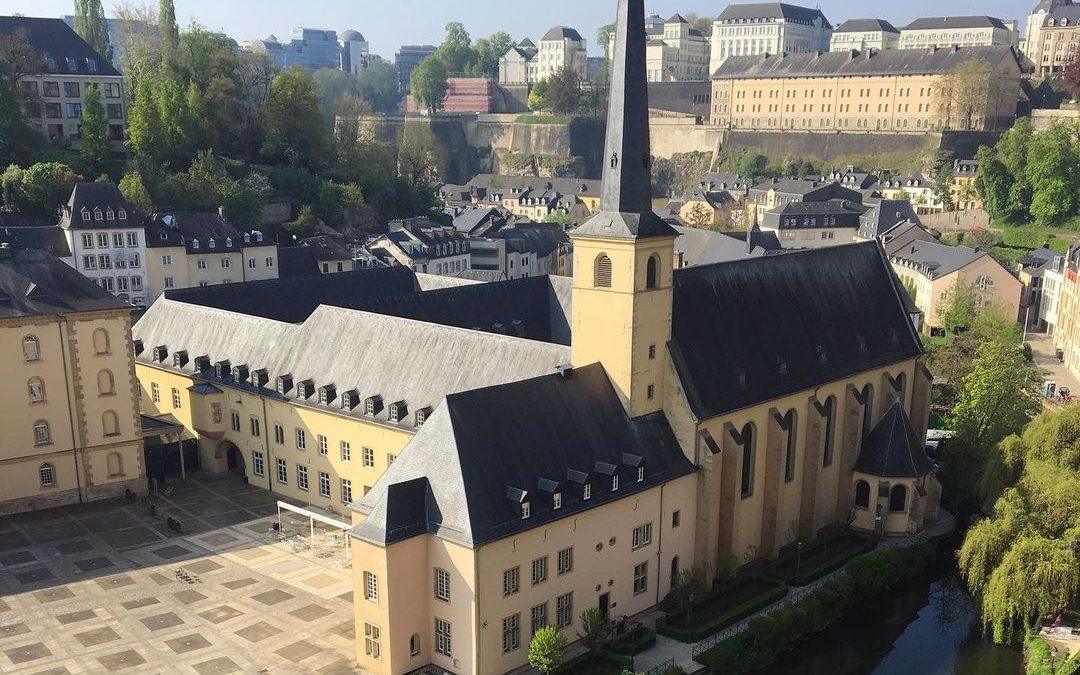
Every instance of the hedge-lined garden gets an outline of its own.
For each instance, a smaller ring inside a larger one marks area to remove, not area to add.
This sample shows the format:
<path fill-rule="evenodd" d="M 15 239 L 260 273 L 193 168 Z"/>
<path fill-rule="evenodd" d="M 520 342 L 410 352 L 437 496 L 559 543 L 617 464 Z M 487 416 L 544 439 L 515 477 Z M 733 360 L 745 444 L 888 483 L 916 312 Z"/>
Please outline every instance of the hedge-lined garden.
<path fill-rule="evenodd" d="M 687 643 L 696 642 L 712 635 L 738 622 L 785 597 L 790 589 L 782 580 L 770 577 L 763 577 L 729 585 L 724 591 L 713 591 L 691 606 L 689 612 L 675 611 L 657 620 L 657 633 Z"/>
<path fill-rule="evenodd" d="M 874 598 L 901 582 L 912 578 L 923 572 L 930 563 L 933 551 L 929 545 L 876 551 L 851 559 L 845 572 L 830 580 L 817 590 L 792 605 L 774 610 L 751 621 L 746 631 L 720 642 L 712 649 L 698 656 L 697 660 L 709 668 L 711 672 L 732 675 L 764 668 L 774 663 L 801 640 L 824 630 L 840 618 L 846 610 L 857 603 Z"/>

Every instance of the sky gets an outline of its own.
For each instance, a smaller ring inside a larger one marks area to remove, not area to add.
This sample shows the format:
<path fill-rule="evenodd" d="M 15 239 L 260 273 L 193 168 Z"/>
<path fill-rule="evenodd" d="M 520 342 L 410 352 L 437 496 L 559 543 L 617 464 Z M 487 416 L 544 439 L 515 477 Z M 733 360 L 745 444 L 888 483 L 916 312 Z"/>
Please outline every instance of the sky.
<path fill-rule="evenodd" d="M 446 22 L 462 21 L 474 39 L 505 29 L 516 41 L 529 36 L 534 41 L 554 24 L 574 27 L 588 40 L 590 52 L 598 52 L 594 43 L 598 27 L 614 20 L 616 0 L 281 0 L 174 0 L 178 22 L 184 27 L 192 18 L 211 30 L 221 30 L 239 41 L 264 38 L 272 33 L 284 42 L 294 27 L 361 31 L 371 44 L 372 52 L 390 59 L 401 44 L 439 44 Z M 883 18 L 900 27 L 920 16 L 986 14 L 1022 22 L 1037 0 L 908 0 L 902 3 L 860 0 L 787 0 L 797 4 L 818 5 L 834 25 L 850 18 Z M 58 17 L 72 13 L 73 0 L 0 0 L 0 14 L 21 13 L 30 16 Z M 646 11 L 667 17 L 676 12 L 716 16 L 728 2 L 724 0 L 646 0 Z M 102 0 L 108 16 L 116 0 Z M 157 4 L 156 0 L 132 0 L 134 4 Z"/>

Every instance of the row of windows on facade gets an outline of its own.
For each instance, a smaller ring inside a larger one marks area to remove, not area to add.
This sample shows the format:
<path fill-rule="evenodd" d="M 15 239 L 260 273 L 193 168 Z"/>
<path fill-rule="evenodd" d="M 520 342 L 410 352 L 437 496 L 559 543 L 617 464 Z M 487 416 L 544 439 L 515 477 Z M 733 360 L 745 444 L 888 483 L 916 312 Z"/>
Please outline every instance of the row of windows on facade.
<path fill-rule="evenodd" d="M 888 497 L 888 512 L 901 513 L 907 511 L 907 497 L 908 491 L 905 485 L 899 484 L 891 486 L 883 481 L 879 486 L 879 497 Z M 856 482 L 854 500 L 856 508 L 863 509 L 870 509 L 870 503 L 871 487 L 868 481 L 860 480 Z M 881 508 L 877 509 L 880 513 Z"/>
<path fill-rule="evenodd" d="M 29 363 L 41 361 L 42 357 L 40 342 L 39 338 L 34 335 L 25 335 L 22 340 L 22 345 L 24 361 Z M 92 334 L 92 346 L 94 355 L 102 356 L 111 354 L 111 342 L 109 334 L 107 330 L 103 328 L 96 328 Z"/>
<path fill-rule="evenodd" d="M 43 106 L 44 117 L 47 119 L 60 119 L 64 117 L 64 110 L 68 119 L 76 119 L 81 120 L 83 116 L 83 104 L 79 103 L 69 103 L 65 104 L 50 102 L 46 102 Z M 106 104 L 105 109 L 106 117 L 110 120 L 123 120 L 123 108 L 121 104 Z M 78 133 L 81 137 L 81 126 Z"/>
<path fill-rule="evenodd" d="M 40 404 L 47 403 L 45 381 L 40 377 L 36 376 L 29 379 L 27 385 L 29 401 L 32 404 Z M 115 395 L 115 380 L 113 374 L 109 369 L 99 371 L 97 378 L 98 396 L 110 396 Z"/>
<path fill-rule="evenodd" d="M 60 140 L 66 137 L 77 139 L 81 139 L 82 135 L 82 125 L 77 125 L 72 133 L 65 134 L 65 126 L 62 124 L 49 124 L 45 127 L 37 123 L 35 126 L 39 132 L 47 133 L 49 140 L 54 141 Z M 122 142 L 125 138 L 125 127 L 121 124 L 109 124 L 109 139 L 115 142 Z M 78 115 L 81 117 L 81 108 Z"/>
<path fill-rule="evenodd" d="M 319 497 L 331 499 L 331 476 L 329 472 L 319 470 L 317 475 Z M 296 480 L 298 489 L 305 491 L 310 491 L 309 469 L 306 465 L 296 464 Z M 260 451 L 252 451 L 252 473 L 258 477 L 264 477 L 266 472 L 265 455 Z M 353 501 L 353 493 L 351 479 L 339 478 L 340 501 L 347 505 Z M 287 461 L 281 458 L 276 458 L 276 476 L 277 482 L 283 485 L 289 485 L 289 469 Z M 365 493 L 371 488 L 364 486 Z"/>
<path fill-rule="evenodd" d="M 45 488 L 55 486 L 57 481 L 57 474 L 54 464 L 46 462 L 40 465 L 38 470 L 39 486 Z M 114 452 L 107 455 L 106 465 L 107 473 L 109 478 L 114 478 L 121 477 L 125 475 L 123 467 L 123 456 L 118 452 Z"/>
<path fill-rule="evenodd" d="M 528 492 L 512 488 L 508 494 L 511 498 L 519 503 L 522 520 L 531 518 L 533 504 L 532 497 Z M 618 492 L 620 485 L 620 477 L 617 471 L 617 467 L 608 464 L 607 471 L 615 471 L 610 478 L 611 493 Z M 581 501 L 588 501 L 592 499 L 593 485 L 585 478 L 581 485 Z M 563 506 L 563 492 L 559 490 L 552 493 L 551 498 L 551 507 L 553 511 L 561 510 Z M 645 474 L 645 465 L 637 465 L 636 470 L 636 483 L 644 482 Z"/>
<path fill-rule="evenodd" d="M 127 221 L 127 213 L 124 208 L 120 208 L 115 211 L 110 206 L 103 210 L 99 207 L 95 207 L 92 211 L 88 207 L 83 207 L 80 212 L 83 222 L 99 221 Z M 103 248 L 108 245 L 108 234 L 98 234 L 98 246 Z M 120 233 L 114 234 L 114 246 L 119 247 L 123 247 L 123 241 L 115 238 L 124 236 Z M 136 233 L 134 243 L 129 242 L 128 246 L 138 246 L 137 235 Z M 86 246 L 87 237 L 83 235 L 83 245 Z"/>
<path fill-rule="evenodd" d="M 169 267 L 173 265 L 173 256 L 170 254 L 165 254 L 161 256 L 162 266 Z M 229 258 L 222 258 L 220 262 L 221 269 L 231 269 L 233 261 Z M 208 260 L 200 258 L 196 262 L 197 268 L 201 270 L 208 270 Z M 257 269 L 258 264 L 257 258 L 247 258 L 247 267 L 250 269 Z M 273 257 L 266 257 L 263 265 L 267 268 L 273 268 L 275 264 Z"/>
<path fill-rule="evenodd" d="M 243 233 L 243 240 L 245 244 L 252 243 L 262 243 L 264 239 L 264 235 L 260 232 L 255 232 L 253 237 L 252 233 Z M 217 240 L 213 238 L 207 239 L 207 247 L 212 250 L 217 248 Z M 191 247 L 195 250 L 199 250 L 201 246 L 200 240 L 196 238 L 191 240 Z M 234 243 L 232 237 L 226 237 L 223 245 L 227 248 L 233 247 Z M 167 241 L 169 237 L 168 231 L 161 231 L 159 236 L 162 241 Z"/>
<path fill-rule="evenodd" d="M 65 98 L 81 98 L 82 89 L 80 82 L 64 82 L 46 81 L 42 83 L 41 95 L 46 98 L 59 98 L 61 83 Z M 117 83 L 104 83 L 99 85 L 104 99 L 121 99 L 121 85 Z M 35 96 L 39 93 L 38 82 L 27 80 L 22 83 L 24 91 Z"/>
<path fill-rule="evenodd" d="M 137 253 L 132 253 L 114 256 L 108 253 L 95 255 L 91 254 L 82 256 L 83 270 L 109 270 L 114 268 L 119 269 L 141 269 L 141 256 Z"/>
<path fill-rule="evenodd" d="M 819 237 L 817 232 L 811 231 L 801 231 L 801 239 L 804 241 L 811 241 L 819 239 L 824 240 L 835 240 L 835 231 L 821 231 Z M 796 240 L 798 232 L 792 230 L 785 230 L 780 233 L 781 240 Z"/>
<path fill-rule="evenodd" d="M 33 439 L 35 447 L 47 446 L 52 444 L 51 426 L 47 420 L 38 420 L 33 423 L 32 429 L 33 431 Z M 109 410 L 102 413 L 102 434 L 106 437 L 114 437 L 120 435 L 120 429 L 119 418 L 116 412 Z"/>

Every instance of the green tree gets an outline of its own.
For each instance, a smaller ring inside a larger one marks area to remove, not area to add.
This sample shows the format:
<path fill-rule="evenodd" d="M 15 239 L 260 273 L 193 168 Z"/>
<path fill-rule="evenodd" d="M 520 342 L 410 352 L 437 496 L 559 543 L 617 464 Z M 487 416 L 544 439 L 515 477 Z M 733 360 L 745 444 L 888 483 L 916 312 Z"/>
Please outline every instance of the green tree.
<path fill-rule="evenodd" d="M 671 591 L 677 612 L 685 613 L 687 626 L 691 624 L 691 613 L 694 605 L 705 593 L 707 589 L 707 570 L 701 566 L 695 566 L 688 569 L 682 570 L 673 584 Z"/>
<path fill-rule="evenodd" d="M 160 33 L 160 55 L 162 68 L 170 74 L 176 63 L 180 40 L 180 33 L 176 18 L 175 8 L 173 0 L 160 0 L 159 6 L 158 25 Z"/>
<path fill-rule="evenodd" d="M 1028 148 L 1028 158 L 1024 174 L 1032 192 L 1030 212 L 1039 225 L 1048 225 L 1061 221 L 1065 217 L 1076 213 L 1080 204 L 1080 151 L 1075 134 L 1071 134 L 1063 124 L 1055 124 L 1033 137 Z"/>
<path fill-rule="evenodd" d="M 425 58 L 411 73 L 411 92 L 417 105 L 424 107 L 431 115 L 443 108 L 448 86 L 448 78 L 447 67 L 444 61 L 437 54 Z"/>
<path fill-rule="evenodd" d="M 106 168 L 111 152 L 111 146 L 105 109 L 102 103 L 100 88 L 97 83 L 88 83 L 84 93 L 82 123 L 80 139 L 80 152 L 96 171 L 102 171 Z"/>
<path fill-rule="evenodd" d="M 133 171 L 126 174 L 122 177 L 118 185 L 119 190 L 124 197 L 144 214 L 149 214 L 154 212 L 154 206 L 149 193 L 145 186 L 141 175 L 137 172 Z"/>
<path fill-rule="evenodd" d="M 565 67 L 554 73 L 547 82 L 547 98 L 553 111 L 558 114 L 572 114 L 577 111 L 581 96 L 581 79 L 577 72 L 571 68 Z"/>
<path fill-rule="evenodd" d="M 747 152 L 742 155 L 737 162 L 735 168 L 738 175 L 746 177 L 759 177 L 765 174 L 768 163 L 768 159 L 765 155 Z"/>
<path fill-rule="evenodd" d="M 27 32 L 21 29 L 12 33 L 0 35 L 0 166 L 6 166 L 10 163 L 29 163 L 42 143 L 40 132 L 32 127 L 26 117 L 27 110 L 37 112 L 39 103 L 29 90 L 23 88 L 19 83 L 23 78 L 42 72 L 46 63 L 44 57 L 31 46 Z"/>
<path fill-rule="evenodd" d="M 945 211 L 952 211 L 956 208 L 952 198 L 951 187 L 954 171 L 952 162 L 947 160 L 941 163 L 938 169 L 933 186 L 932 191 L 935 201 L 944 205 Z"/>
<path fill-rule="evenodd" d="M 985 209 L 995 219 L 1007 218 L 1010 214 L 1009 206 L 1009 194 L 1012 180 L 1005 166 L 1000 160 L 995 149 L 987 146 L 981 146 L 977 152 L 976 157 L 978 168 L 975 180 L 975 186 L 976 190 L 983 200 Z"/>
<path fill-rule="evenodd" d="M 312 73 L 312 79 L 320 101 L 320 106 L 329 128 L 333 128 L 334 120 L 334 108 L 339 99 L 346 95 L 358 97 L 359 93 L 359 81 L 356 75 L 333 68 L 322 68 Z"/>
<path fill-rule="evenodd" d="M 936 89 L 939 97 L 938 105 L 949 127 L 967 130 L 975 129 L 980 117 L 986 114 L 990 106 L 991 95 L 993 88 L 993 72 L 988 62 L 972 59 L 964 61 L 940 78 Z"/>
<path fill-rule="evenodd" d="M 549 88 L 546 80 L 542 80 L 532 85 L 527 101 L 529 109 L 535 112 L 543 112 L 551 109 L 551 105 L 549 97 Z"/>
<path fill-rule="evenodd" d="M 128 144 L 138 159 L 153 165 L 162 165 L 166 159 L 168 152 L 162 132 L 160 116 L 155 100 L 155 92 L 150 78 L 142 78 L 135 93 L 134 102 L 128 112 Z"/>
<path fill-rule="evenodd" d="M 187 104 L 186 88 L 182 88 L 176 79 L 169 77 L 161 77 L 153 90 L 154 102 L 157 109 L 160 137 L 162 144 L 160 150 L 164 165 L 178 170 L 188 166 L 197 150 L 198 139 L 192 136 L 193 126 L 192 117 Z"/>
<path fill-rule="evenodd" d="M 599 652 L 606 640 L 606 619 L 597 607 L 590 607 L 583 611 L 580 617 L 581 627 L 577 634 L 582 643 L 592 652 Z"/>
<path fill-rule="evenodd" d="M 100 55 L 111 62 L 113 57 L 113 50 L 109 38 L 108 31 L 101 0 L 75 0 L 74 7 L 75 20 L 74 30 L 81 37 Z"/>
<path fill-rule="evenodd" d="M 471 37 L 461 22 L 450 22 L 445 27 L 446 33 L 444 41 L 439 47 L 434 55 L 444 63 L 449 72 L 459 73 L 470 72 L 475 66 L 478 56 L 472 45 Z"/>
<path fill-rule="evenodd" d="M 304 206 L 301 209 L 296 220 L 290 222 L 285 224 L 285 229 L 297 240 L 306 238 L 313 235 L 318 224 L 318 219 L 314 212 L 310 206 Z"/>
<path fill-rule="evenodd" d="M 501 58 L 515 45 L 512 38 L 506 31 L 499 31 L 486 38 L 478 39 L 475 43 L 474 48 L 477 58 L 475 66 L 476 72 L 481 73 L 494 80 L 498 79 Z"/>
<path fill-rule="evenodd" d="M 545 626 L 537 631 L 533 636 L 528 649 L 528 663 L 545 675 L 551 673 L 561 664 L 567 644 L 565 636 L 556 628 L 552 626 Z"/>
<path fill-rule="evenodd" d="M 368 102 L 376 112 L 385 113 L 391 113 L 397 110 L 401 100 L 399 76 L 396 68 L 391 64 L 385 61 L 379 60 L 369 65 L 358 74 L 358 81 L 359 96 Z"/>
<path fill-rule="evenodd" d="M 287 161 L 290 165 L 316 168 L 322 163 L 325 146 L 325 129 L 314 84 L 310 74 L 298 68 L 293 68 L 274 76 L 265 115 L 263 154 L 268 157 Z"/>
<path fill-rule="evenodd" d="M 970 329 L 974 324 L 977 314 L 977 294 L 974 285 L 959 280 L 947 291 L 944 299 L 938 306 L 938 316 L 942 325 L 948 333 L 954 335 Z"/>
<path fill-rule="evenodd" d="M 52 215 L 58 208 L 68 200 L 75 184 L 83 179 L 64 164 L 49 162 L 35 164 L 22 172 L 20 190 L 23 205 L 19 212 L 24 213 Z"/>
<path fill-rule="evenodd" d="M 432 185 L 439 182 L 445 172 L 447 157 L 445 148 L 432 131 L 429 124 L 422 122 L 409 122 L 403 127 L 402 140 L 399 145 L 398 172 L 411 186 Z"/>
<path fill-rule="evenodd" d="M 596 33 L 597 45 L 603 50 L 604 58 L 604 80 L 606 81 L 610 72 L 610 65 L 612 57 L 611 50 L 611 36 L 614 34 L 616 26 L 612 23 L 601 26 Z"/>

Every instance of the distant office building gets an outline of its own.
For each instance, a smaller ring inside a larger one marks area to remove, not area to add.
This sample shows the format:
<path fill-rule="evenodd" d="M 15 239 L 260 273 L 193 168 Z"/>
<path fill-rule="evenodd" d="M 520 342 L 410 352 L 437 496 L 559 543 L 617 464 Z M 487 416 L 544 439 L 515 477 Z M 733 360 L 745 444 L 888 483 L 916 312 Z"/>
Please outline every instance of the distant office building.
<path fill-rule="evenodd" d="M 426 58 L 436 52 L 436 47 L 432 45 L 403 45 L 395 55 L 395 64 L 399 73 L 400 83 L 402 91 L 409 91 L 411 88 L 411 72 Z"/>
<path fill-rule="evenodd" d="M 349 29 L 343 32 L 338 37 L 340 52 L 340 67 L 344 72 L 357 73 L 370 63 L 370 46 L 365 37 L 357 31 Z"/>
<path fill-rule="evenodd" d="M 26 31 L 31 46 L 45 57 L 45 69 L 39 74 L 22 78 L 20 85 L 27 94 L 41 102 L 29 116 L 29 122 L 52 141 L 59 142 L 67 141 L 77 146 L 86 86 L 93 83 L 100 87 L 102 102 L 105 108 L 113 150 L 124 151 L 125 115 L 124 78 L 103 55 L 99 54 L 60 19 L 16 17 L 0 17 L 0 36 Z"/>
<path fill-rule="evenodd" d="M 1004 45 L 1015 46 L 1017 42 L 1017 35 L 1015 23 L 988 16 L 964 16 L 960 17 L 931 17 L 916 19 L 901 30 L 900 49 L 928 49 L 933 48 L 987 46 Z"/>
<path fill-rule="evenodd" d="M 730 4 L 714 22 L 711 44 L 710 72 L 714 72 L 728 57 L 737 56 L 789 53 L 811 53 L 828 51 L 833 27 L 819 9 L 806 8 L 779 2 Z"/>
<path fill-rule="evenodd" d="M 830 43 L 830 51 L 847 51 L 851 50 L 862 51 L 870 49 L 882 50 L 899 48 L 901 31 L 887 21 L 880 19 L 851 19 L 843 23 L 833 31 Z"/>
<path fill-rule="evenodd" d="M 370 57 L 370 46 L 362 34 L 354 30 L 344 31 L 339 38 L 337 31 L 305 28 L 294 28 L 289 42 L 282 43 L 274 34 L 265 39 L 252 41 L 246 48 L 251 51 L 266 54 L 275 66 L 282 69 L 297 67 L 313 70 L 328 68 L 356 72 L 368 64 Z"/>

